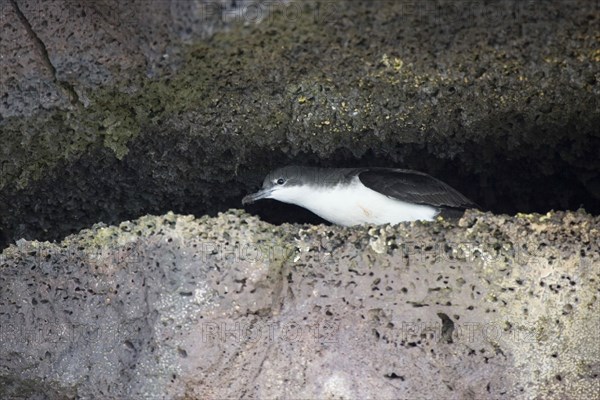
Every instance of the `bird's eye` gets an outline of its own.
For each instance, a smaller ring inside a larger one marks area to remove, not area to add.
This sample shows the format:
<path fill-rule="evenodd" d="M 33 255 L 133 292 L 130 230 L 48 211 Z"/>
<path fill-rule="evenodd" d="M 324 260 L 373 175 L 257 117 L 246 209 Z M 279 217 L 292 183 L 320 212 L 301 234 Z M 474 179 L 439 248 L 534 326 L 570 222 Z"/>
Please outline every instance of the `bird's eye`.
<path fill-rule="evenodd" d="M 280 178 L 275 182 L 279 185 L 283 185 L 285 182 L 286 181 L 282 178 Z"/>

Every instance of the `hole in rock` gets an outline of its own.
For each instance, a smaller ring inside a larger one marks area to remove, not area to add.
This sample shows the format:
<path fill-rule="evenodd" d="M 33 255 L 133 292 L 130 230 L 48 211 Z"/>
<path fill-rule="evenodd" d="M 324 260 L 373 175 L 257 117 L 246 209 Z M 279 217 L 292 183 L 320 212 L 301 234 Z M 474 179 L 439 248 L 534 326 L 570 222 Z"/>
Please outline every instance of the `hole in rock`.
<path fill-rule="evenodd" d="M 0 249 L 21 238 L 32 240 L 59 240 L 99 222 L 114 224 L 148 214 L 161 215 L 169 211 L 197 216 L 210 215 L 233 208 L 242 209 L 241 199 L 244 195 L 257 191 L 269 170 L 289 164 L 332 167 L 382 166 L 412 169 L 425 172 L 447 183 L 481 206 L 484 210 L 496 213 L 545 213 L 550 210 L 577 210 L 582 206 L 591 214 L 600 214 L 600 179 L 595 168 L 598 163 L 593 150 L 599 148 L 597 140 L 589 134 L 577 139 L 566 139 L 557 146 L 522 145 L 510 152 L 497 142 L 483 138 L 478 142 L 463 144 L 463 152 L 451 157 L 442 158 L 431 155 L 442 150 L 413 145 L 403 146 L 401 159 L 369 151 L 358 159 L 347 149 L 336 152 L 327 159 L 319 159 L 315 154 L 300 154 L 292 159 L 280 152 L 263 154 L 256 150 L 256 156 L 235 169 L 231 166 L 232 152 L 222 152 L 227 159 L 220 164 L 203 164 L 203 143 L 190 142 L 183 136 L 169 135 L 165 137 L 150 134 L 141 136 L 128 146 L 130 150 L 122 160 L 118 160 L 110 149 L 100 149 L 70 163 L 57 166 L 42 178 L 20 189 L 6 188 L 0 192 Z M 272 224 L 291 223 L 321 224 L 326 222 L 303 208 L 271 200 L 263 200 L 245 207 L 246 211 Z"/>

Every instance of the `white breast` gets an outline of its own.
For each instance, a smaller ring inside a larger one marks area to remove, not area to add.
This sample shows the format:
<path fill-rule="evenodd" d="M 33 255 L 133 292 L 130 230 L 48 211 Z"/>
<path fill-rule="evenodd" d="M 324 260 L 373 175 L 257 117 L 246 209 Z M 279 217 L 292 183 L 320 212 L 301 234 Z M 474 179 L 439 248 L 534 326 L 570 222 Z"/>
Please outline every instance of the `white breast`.
<path fill-rule="evenodd" d="M 351 185 L 338 186 L 333 188 L 323 189 L 316 187 L 295 187 L 283 188 L 274 192 L 272 197 L 277 200 L 301 206 L 329 221 L 338 225 L 349 226 L 364 224 L 383 224 L 387 223 L 396 224 L 400 222 L 418 220 L 433 220 L 438 213 L 437 209 L 431 206 L 410 204 L 381 194 L 364 186 L 357 176 Z"/>

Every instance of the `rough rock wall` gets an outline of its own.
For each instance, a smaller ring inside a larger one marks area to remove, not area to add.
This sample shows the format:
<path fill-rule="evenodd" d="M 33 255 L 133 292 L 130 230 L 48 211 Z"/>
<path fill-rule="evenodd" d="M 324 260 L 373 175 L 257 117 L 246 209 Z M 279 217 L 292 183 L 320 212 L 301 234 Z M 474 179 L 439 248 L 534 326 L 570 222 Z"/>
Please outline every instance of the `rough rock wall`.
<path fill-rule="evenodd" d="M 282 4 L 267 2 L 260 12 L 249 3 L 160 1 L 144 2 L 6 1 L 2 2 L 2 97 L 0 129 L 0 228 L 3 245 L 20 238 L 58 239 L 99 221 L 112 223 L 150 213 L 179 212 L 200 215 L 238 206 L 243 193 L 255 188 L 268 168 L 291 162 L 326 165 L 392 165 L 424 170 L 452 184 L 489 210 L 512 213 L 584 207 L 594 213 L 600 213 L 599 140 L 600 56 L 597 50 L 599 3 L 587 0 L 532 3 L 516 1 L 484 2 L 320 1 Z M 198 39 L 227 24 L 232 28 L 205 41 Z M 206 3 L 226 6 L 222 12 L 206 11 Z"/>
<path fill-rule="evenodd" d="M 4 398 L 202 399 L 213 398 L 398 398 L 597 399 L 600 382 L 600 311 L 598 295 L 600 288 L 600 219 L 581 212 L 505 217 L 471 211 L 455 225 L 443 221 L 357 229 L 321 226 L 269 225 L 237 210 L 211 218 L 195 218 L 170 214 L 109 226 L 97 225 L 58 244 L 22 241 L 4 251 L 0 268 L 0 396 Z"/>
<path fill-rule="evenodd" d="M 270 167 L 293 162 L 327 165 L 394 165 L 424 170 L 450 183 L 496 213 L 585 207 L 594 214 L 600 213 L 599 103 L 598 3 L 585 0 L 545 2 L 352 1 L 277 3 L 182 1 L 56 1 L 0 0 L 0 240 L 2 247 L 21 238 L 56 240 L 99 221 L 110 223 L 169 210 L 200 215 L 238 206 L 241 196 L 256 186 Z M 581 211 L 510 217 L 470 212 L 456 227 L 445 222 L 404 224 L 396 227 L 345 229 L 325 226 L 269 225 L 236 211 L 197 220 L 172 214 L 109 226 L 101 224 L 57 243 L 20 240 L 0 255 L 0 398 L 205 398 L 246 397 L 365 398 L 374 393 L 383 398 L 595 398 L 599 389 L 599 218 Z M 297 211 L 268 205 L 250 210 L 268 218 L 295 219 Z"/>
<path fill-rule="evenodd" d="M 181 53 L 182 44 L 205 38 L 228 27 L 237 15 L 239 20 L 247 12 L 245 8 L 255 2 L 219 0 L 164 1 L 160 0 L 134 0 L 130 1 L 102 0 L 95 1 L 63 0 L 38 1 L 34 0 L 2 0 L 2 36 L 0 82 L 4 93 L 0 105 L 0 115 L 3 119 L 15 116 L 31 116 L 58 109 L 77 110 L 73 106 L 90 105 L 92 92 L 102 87 L 117 85 L 132 85 L 127 89 L 134 90 L 141 73 L 151 77 L 174 71 L 182 64 Z"/>

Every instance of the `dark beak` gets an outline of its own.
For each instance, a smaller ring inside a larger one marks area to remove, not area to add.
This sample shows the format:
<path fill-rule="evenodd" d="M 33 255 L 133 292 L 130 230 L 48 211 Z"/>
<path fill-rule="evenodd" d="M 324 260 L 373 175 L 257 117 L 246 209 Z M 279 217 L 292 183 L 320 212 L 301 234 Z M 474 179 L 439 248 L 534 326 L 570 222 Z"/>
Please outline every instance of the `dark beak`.
<path fill-rule="evenodd" d="M 273 189 L 264 189 L 255 193 L 245 196 L 242 200 L 242 204 L 244 205 L 249 204 L 268 197 L 271 193 Z"/>

